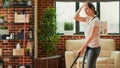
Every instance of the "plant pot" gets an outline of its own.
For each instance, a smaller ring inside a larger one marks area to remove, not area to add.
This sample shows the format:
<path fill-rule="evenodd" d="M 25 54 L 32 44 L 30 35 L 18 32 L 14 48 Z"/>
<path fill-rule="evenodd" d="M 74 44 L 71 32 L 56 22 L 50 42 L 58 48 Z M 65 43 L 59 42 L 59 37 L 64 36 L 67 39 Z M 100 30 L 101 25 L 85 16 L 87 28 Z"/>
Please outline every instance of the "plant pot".
<path fill-rule="evenodd" d="M 32 2 L 29 0 L 28 0 L 27 4 L 28 6 L 32 5 Z"/>
<path fill-rule="evenodd" d="M 19 3 L 20 2 L 14 1 L 13 4 L 15 6 L 17 6 Z"/>
<path fill-rule="evenodd" d="M 27 5 L 27 1 L 23 2 L 20 2 L 21 6 L 26 6 Z"/>
<path fill-rule="evenodd" d="M 48 57 L 44 57 L 35 59 L 35 68 L 62 68 L 61 62 L 62 64 L 61 57 L 60 55 L 53 55 L 55 56 Z"/>
<path fill-rule="evenodd" d="M 5 35 L 9 34 L 9 30 L 7 29 L 0 29 L 0 35 L 2 35 L 7 34 Z"/>
<path fill-rule="evenodd" d="M 5 20 L 0 18 L 0 23 L 3 23 L 4 21 Z"/>
<path fill-rule="evenodd" d="M 31 54 L 28 52 L 26 52 L 26 56 L 29 56 Z"/>
<path fill-rule="evenodd" d="M 73 35 L 73 30 L 65 30 L 64 33 L 64 35 Z"/>
<path fill-rule="evenodd" d="M 19 63 L 18 68 L 30 68 L 30 65 L 29 64 L 25 64 L 25 66 L 23 66 L 20 64 Z"/>

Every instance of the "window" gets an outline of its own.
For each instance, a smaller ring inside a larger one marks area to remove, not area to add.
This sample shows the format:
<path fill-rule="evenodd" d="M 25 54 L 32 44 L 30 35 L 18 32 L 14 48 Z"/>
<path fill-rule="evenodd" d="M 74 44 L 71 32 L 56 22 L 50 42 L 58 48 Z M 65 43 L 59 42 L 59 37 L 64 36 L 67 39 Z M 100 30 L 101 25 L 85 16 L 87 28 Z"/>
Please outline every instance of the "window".
<path fill-rule="evenodd" d="M 102 29 L 104 30 L 104 28 L 106 29 L 107 33 L 120 33 L 119 30 L 120 25 L 119 24 L 119 14 L 120 16 L 119 11 L 119 2 L 101 2 L 100 5 L 100 9 L 101 15 L 100 13 L 101 21 L 102 21 L 106 23 L 106 26 Z"/>
<path fill-rule="evenodd" d="M 56 2 L 56 8 L 57 18 L 56 16 L 57 20 L 57 24 L 58 22 L 57 27 L 58 28 L 57 31 L 59 33 L 64 33 L 64 22 L 73 22 L 75 25 L 75 19 L 74 21 L 73 17 L 75 13 L 75 2 Z M 75 28 L 74 27 L 74 29 L 75 29 Z"/>
<path fill-rule="evenodd" d="M 120 11 L 119 7 L 120 7 L 119 1 L 114 1 L 116 2 L 102 2 L 96 3 L 98 2 L 93 2 L 93 3 L 95 7 L 99 13 L 99 15 L 98 15 L 101 21 L 102 25 L 101 29 L 102 27 L 102 29 L 101 33 L 114 34 L 119 33 L 120 35 L 120 25 L 119 14 L 120 16 L 119 12 L 120 14 L 119 9 Z M 84 30 L 86 25 L 84 23 L 80 23 L 74 20 L 73 17 L 76 11 L 83 3 L 84 2 L 75 3 L 77 2 L 56 2 L 56 7 L 57 17 L 58 27 L 57 25 L 58 29 L 57 32 L 60 33 L 64 33 L 64 22 L 73 22 L 75 27 L 74 28 L 74 33 L 78 34 L 81 33 L 83 34 Z M 82 10 L 81 15 L 84 15 L 85 17 L 85 14 Z"/>

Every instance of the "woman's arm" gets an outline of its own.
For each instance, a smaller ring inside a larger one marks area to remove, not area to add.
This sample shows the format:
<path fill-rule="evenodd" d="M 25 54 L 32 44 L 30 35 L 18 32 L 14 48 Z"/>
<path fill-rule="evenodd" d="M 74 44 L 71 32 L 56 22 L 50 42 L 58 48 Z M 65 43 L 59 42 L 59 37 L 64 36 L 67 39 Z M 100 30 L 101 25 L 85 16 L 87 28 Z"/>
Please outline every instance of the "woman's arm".
<path fill-rule="evenodd" d="M 85 22 L 86 22 L 86 17 L 83 17 L 79 16 L 79 15 L 81 11 L 85 6 L 85 3 L 83 6 L 79 8 L 75 14 L 74 19 L 78 21 Z"/>

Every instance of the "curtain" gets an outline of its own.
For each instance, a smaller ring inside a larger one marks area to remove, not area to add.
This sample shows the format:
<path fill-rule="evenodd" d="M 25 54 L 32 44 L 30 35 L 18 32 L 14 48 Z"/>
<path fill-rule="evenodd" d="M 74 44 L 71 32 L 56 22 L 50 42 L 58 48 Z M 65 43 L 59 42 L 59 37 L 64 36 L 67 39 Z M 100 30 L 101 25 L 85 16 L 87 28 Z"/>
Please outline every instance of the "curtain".
<path fill-rule="evenodd" d="M 96 2 L 102 2 L 115 1 L 120 1 L 120 0 L 55 0 L 57 1 L 68 2 L 72 1 L 70 2 L 83 2 L 87 1 Z"/>

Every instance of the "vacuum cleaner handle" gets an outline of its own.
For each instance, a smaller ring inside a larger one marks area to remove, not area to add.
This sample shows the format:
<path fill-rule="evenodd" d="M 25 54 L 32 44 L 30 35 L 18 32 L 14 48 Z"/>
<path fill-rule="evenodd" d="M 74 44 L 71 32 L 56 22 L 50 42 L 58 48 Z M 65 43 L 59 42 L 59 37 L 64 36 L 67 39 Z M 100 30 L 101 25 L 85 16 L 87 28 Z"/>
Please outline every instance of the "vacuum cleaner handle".
<path fill-rule="evenodd" d="M 80 51 L 74 60 L 71 66 L 70 67 L 70 68 L 74 68 L 73 67 L 80 55 Z"/>

